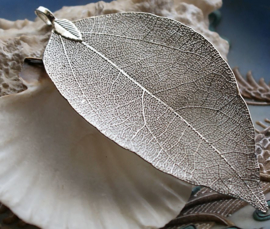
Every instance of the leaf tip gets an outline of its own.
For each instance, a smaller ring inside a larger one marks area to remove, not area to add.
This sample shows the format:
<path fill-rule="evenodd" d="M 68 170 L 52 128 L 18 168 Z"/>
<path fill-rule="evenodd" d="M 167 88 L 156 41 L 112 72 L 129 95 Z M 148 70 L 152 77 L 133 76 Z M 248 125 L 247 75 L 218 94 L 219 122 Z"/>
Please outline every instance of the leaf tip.
<path fill-rule="evenodd" d="M 256 208 L 264 213 L 268 213 L 267 212 L 269 208 L 267 203 L 264 197 L 264 200 L 260 202 L 258 206 Z"/>
<path fill-rule="evenodd" d="M 259 210 L 264 213 L 266 213 L 268 210 L 269 209 L 267 201 L 266 201 L 264 193 L 260 190 L 258 194 L 253 194 L 252 197 L 253 200 L 250 200 L 253 202 L 248 201 L 246 201 L 252 205 L 252 206 L 258 210 Z"/>

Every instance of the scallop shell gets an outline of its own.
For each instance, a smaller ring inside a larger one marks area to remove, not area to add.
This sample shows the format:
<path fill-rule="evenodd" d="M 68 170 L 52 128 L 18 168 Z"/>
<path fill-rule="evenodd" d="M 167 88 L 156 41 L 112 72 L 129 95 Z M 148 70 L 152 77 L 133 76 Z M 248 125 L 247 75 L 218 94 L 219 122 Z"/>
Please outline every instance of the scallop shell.
<path fill-rule="evenodd" d="M 60 229 L 69 228 L 73 229 L 106 228 L 130 229 L 141 228 L 156 228 L 164 225 L 178 214 L 187 201 L 191 192 L 192 186 L 159 171 L 133 153 L 121 147 L 103 135 L 76 113 L 59 93 L 47 76 L 43 68 L 25 65 L 22 75 L 28 77 L 25 84 L 29 87 L 26 91 L 0 98 L 0 124 L 1 128 L 0 137 L 0 198 L 3 203 L 8 206 L 20 217 L 27 222 L 49 229 Z"/>

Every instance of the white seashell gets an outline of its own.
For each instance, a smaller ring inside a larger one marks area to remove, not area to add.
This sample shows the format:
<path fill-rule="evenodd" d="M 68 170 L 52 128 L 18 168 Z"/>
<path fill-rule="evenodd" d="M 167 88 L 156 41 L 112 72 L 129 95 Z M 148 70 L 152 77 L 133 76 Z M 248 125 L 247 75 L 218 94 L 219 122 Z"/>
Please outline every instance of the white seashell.
<path fill-rule="evenodd" d="M 26 65 L 23 71 L 23 75 L 32 76 L 31 83 L 26 83 L 29 88 L 25 91 L 17 94 L 6 96 L 0 98 L 0 124 L 1 128 L 0 137 L 0 200 L 9 207 L 25 221 L 49 229 L 60 229 L 69 228 L 73 229 L 106 228 L 128 229 L 143 228 L 157 228 L 163 226 L 178 214 L 188 200 L 192 186 L 159 171 L 133 153 L 121 147 L 103 135 L 76 113 L 59 93 L 47 76 L 43 69 Z M 32 79 L 41 77 L 39 80 Z"/>

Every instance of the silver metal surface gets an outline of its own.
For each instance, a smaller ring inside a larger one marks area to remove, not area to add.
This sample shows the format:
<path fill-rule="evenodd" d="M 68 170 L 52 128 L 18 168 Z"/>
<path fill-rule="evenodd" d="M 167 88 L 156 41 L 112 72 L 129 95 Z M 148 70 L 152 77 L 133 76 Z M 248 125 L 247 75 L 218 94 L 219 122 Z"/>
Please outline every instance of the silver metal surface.
<path fill-rule="evenodd" d="M 35 12 L 37 16 L 41 18 L 47 25 L 52 25 L 55 19 L 55 18 L 52 12 L 46 8 L 41 6 L 37 8 Z"/>

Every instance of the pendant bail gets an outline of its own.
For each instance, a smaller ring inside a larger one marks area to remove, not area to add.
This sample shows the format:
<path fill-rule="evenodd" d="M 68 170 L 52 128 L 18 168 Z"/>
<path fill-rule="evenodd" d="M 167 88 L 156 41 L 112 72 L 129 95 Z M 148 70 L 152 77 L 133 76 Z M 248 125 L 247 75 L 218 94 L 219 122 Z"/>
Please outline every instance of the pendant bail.
<path fill-rule="evenodd" d="M 35 14 L 41 19 L 48 25 L 52 25 L 55 19 L 55 17 L 52 12 L 48 9 L 44 7 L 41 6 L 39 7 L 35 10 Z"/>

